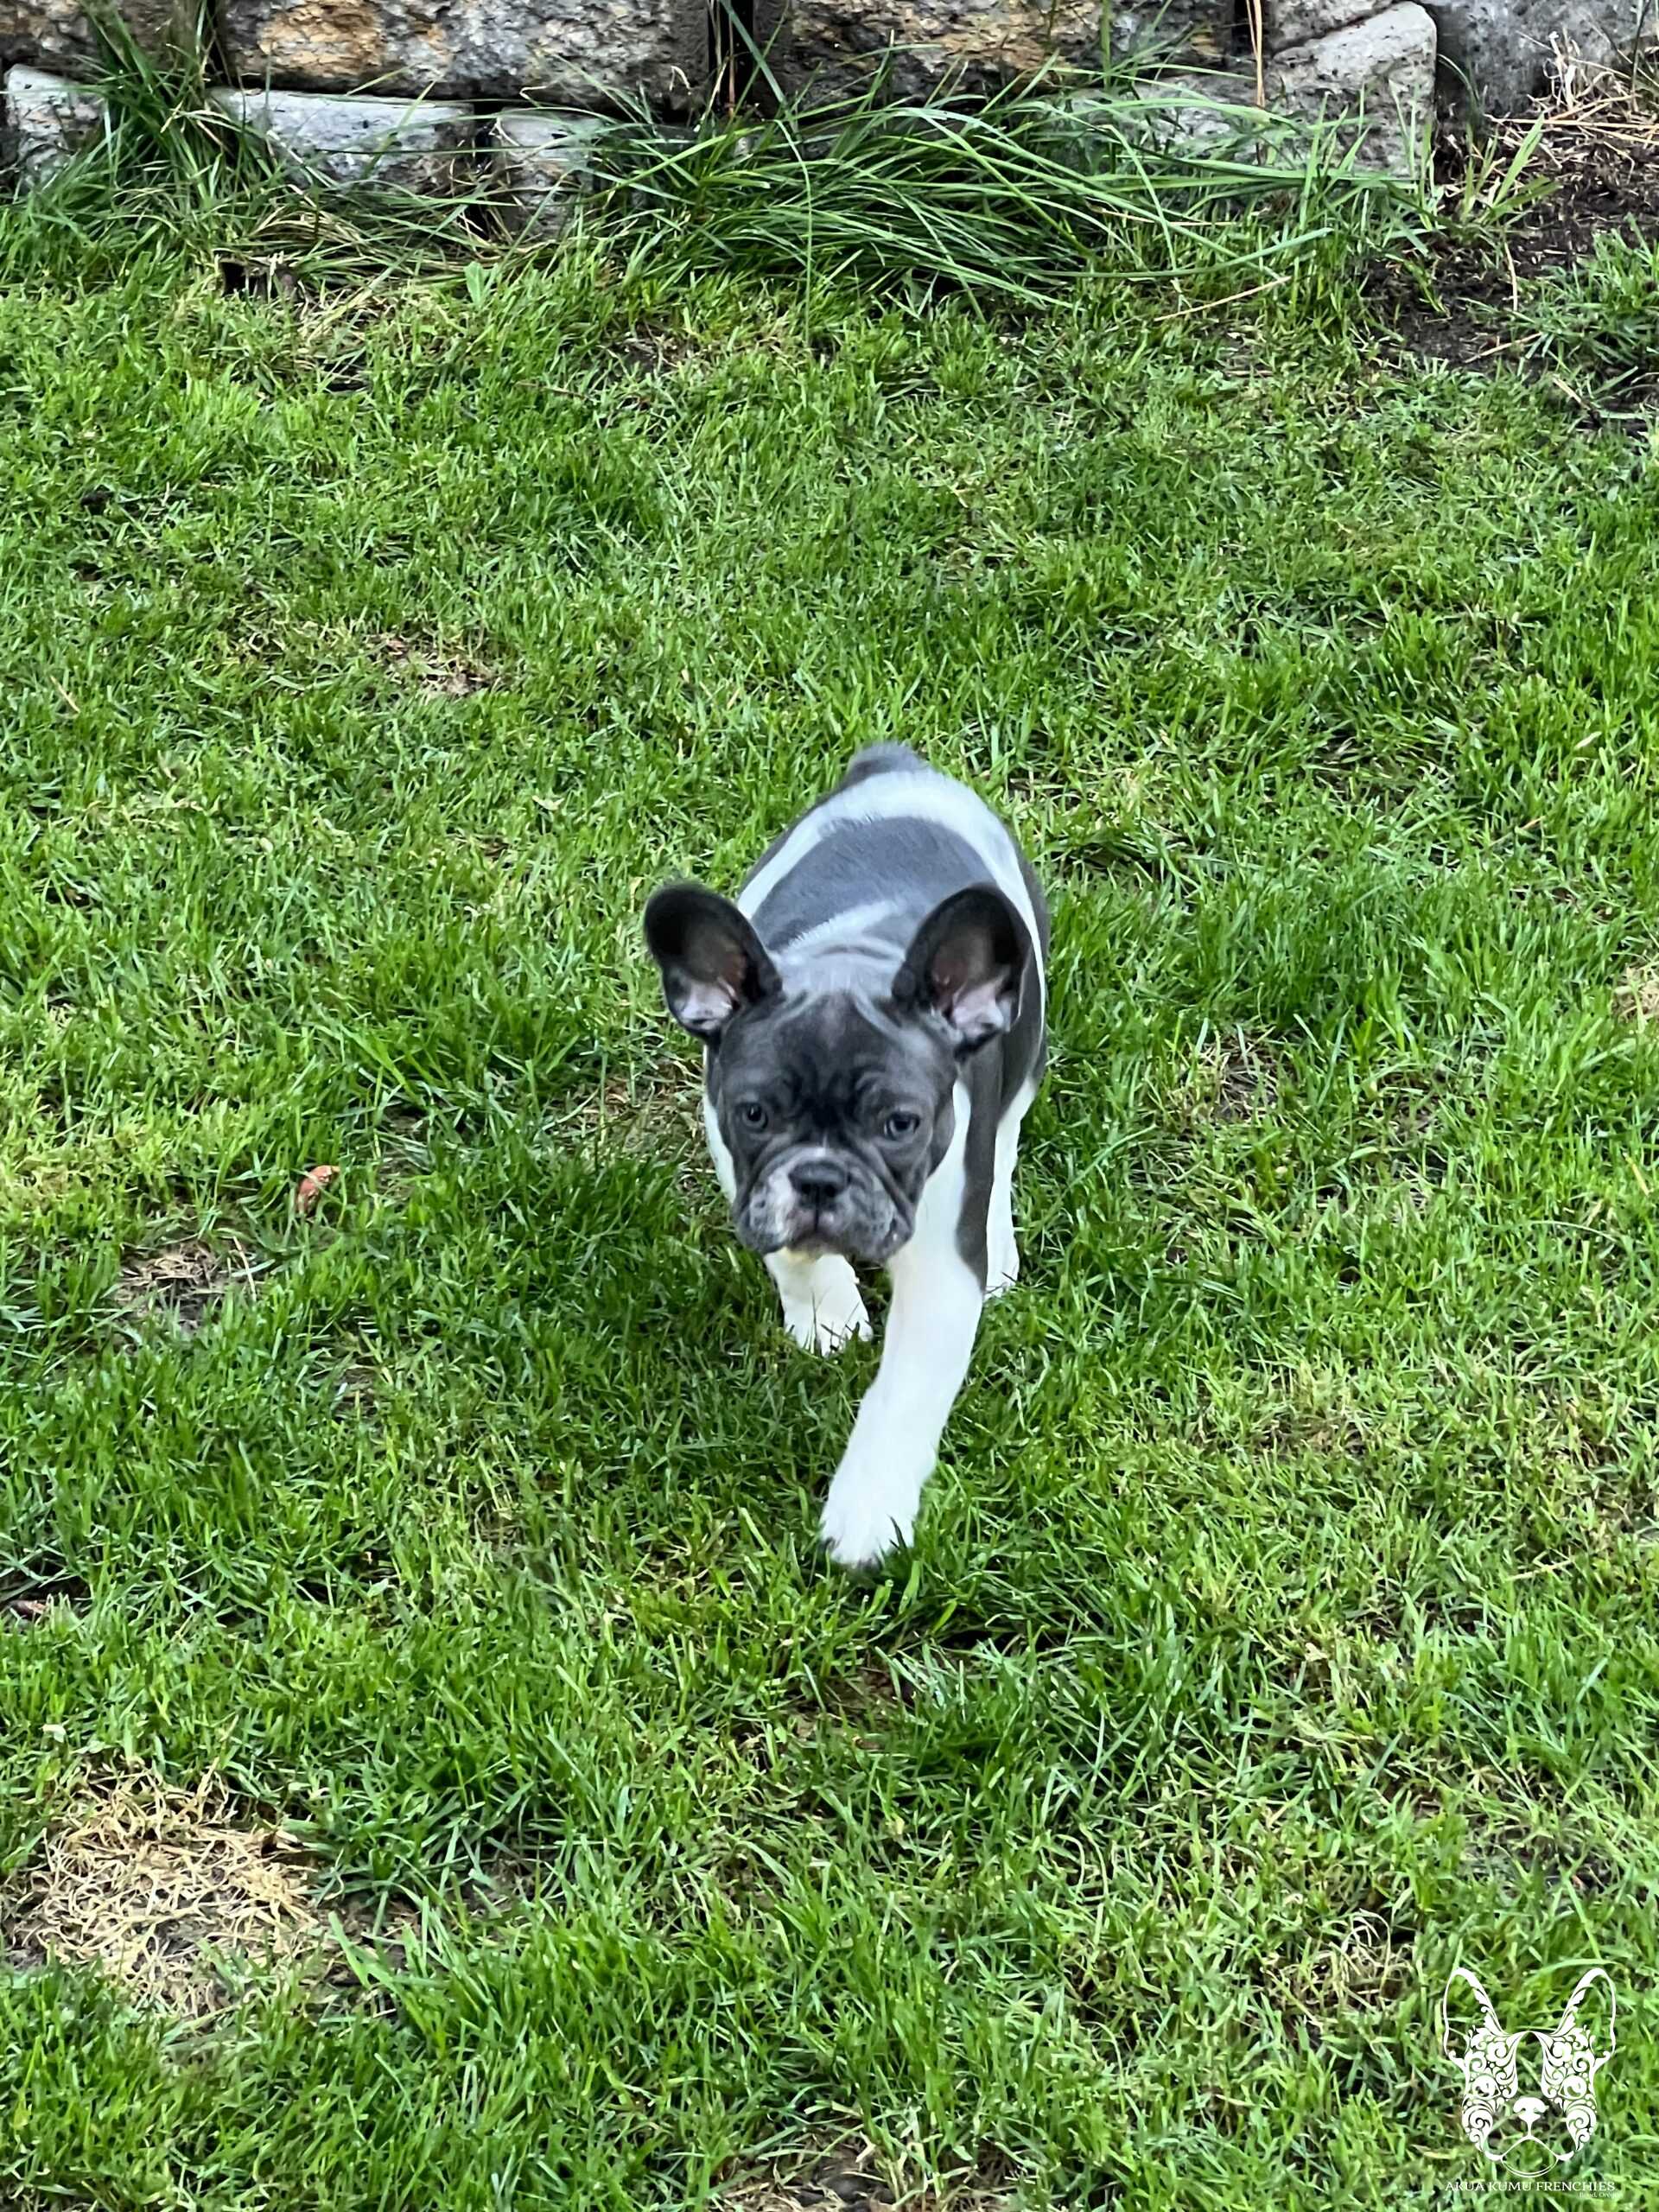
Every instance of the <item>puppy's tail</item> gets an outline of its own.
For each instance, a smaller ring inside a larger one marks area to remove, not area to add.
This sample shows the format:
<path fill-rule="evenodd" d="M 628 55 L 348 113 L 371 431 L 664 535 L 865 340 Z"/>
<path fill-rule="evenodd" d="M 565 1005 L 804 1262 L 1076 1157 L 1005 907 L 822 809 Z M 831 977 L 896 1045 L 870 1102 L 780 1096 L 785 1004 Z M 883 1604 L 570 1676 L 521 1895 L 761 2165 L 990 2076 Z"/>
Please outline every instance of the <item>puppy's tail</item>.
<path fill-rule="evenodd" d="M 903 743 L 880 742 L 863 748 L 855 755 L 842 780 L 841 788 L 844 789 L 868 778 L 885 772 L 925 770 L 928 765 L 912 747 Z"/>

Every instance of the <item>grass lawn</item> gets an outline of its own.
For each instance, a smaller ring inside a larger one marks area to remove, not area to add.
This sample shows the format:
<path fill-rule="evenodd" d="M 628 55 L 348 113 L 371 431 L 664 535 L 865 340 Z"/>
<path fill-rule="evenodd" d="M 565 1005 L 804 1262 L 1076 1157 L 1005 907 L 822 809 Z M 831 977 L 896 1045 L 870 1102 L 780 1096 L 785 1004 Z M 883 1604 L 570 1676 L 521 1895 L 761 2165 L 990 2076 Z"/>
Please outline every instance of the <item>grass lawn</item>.
<path fill-rule="evenodd" d="M 1554 2016 L 1583 1964 L 1605 1964 L 1624 2004 L 1586 2176 L 1634 2207 L 1656 2189 L 1659 1357 L 1659 473 L 1650 437 L 1587 428 L 1555 388 L 1388 364 L 1355 318 L 1253 302 L 1211 316 L 1106 286 L 1021 325 L 822 308 L 733 282 L 656 289 L 575 257 L 562 269 L 331 303 L 229 297 L 195 264 L 154 257 L 73 285 L 24 276 L 0 301 L 1 1019 L 0 1863 L 13 1917 L 0 1993 L 0 2200 L 9 2208 L 618 2208 L 797 2202 L 760 2188 L 869 2138 L 896 2185 L 968 2204 L 1246 2208 L 1444 2202 L 1486 2172 L 1460 2135 L 1433 2012 L 1449 1967 L 1471 1966 L 1515 2026 Z M 1010 816 L 1054 892 L 1053 1065 L 1020 1162 L 1024 1281 L 988 1316 L 911 1556 L 862 1584 L 821 1563 L 815 1514 L 875 1353 L 820 1364 L 785 1341 L 762 1270 L 734 1248 L 699 1141 L 695 1054 L 664 1017 L 637 917 L 656 880 L 690 868 L 722 887 L 858 744 L 902 736 Z M 171 1999 L 141 2004 L 118 1955 L 132 1859 L 204 1896 L 165 1943 Z M 264 1878 L 277 1956 L 201 1951 Z M 340 1171 L 305 1213 L 296 1185 L 316 1164 Z"/>

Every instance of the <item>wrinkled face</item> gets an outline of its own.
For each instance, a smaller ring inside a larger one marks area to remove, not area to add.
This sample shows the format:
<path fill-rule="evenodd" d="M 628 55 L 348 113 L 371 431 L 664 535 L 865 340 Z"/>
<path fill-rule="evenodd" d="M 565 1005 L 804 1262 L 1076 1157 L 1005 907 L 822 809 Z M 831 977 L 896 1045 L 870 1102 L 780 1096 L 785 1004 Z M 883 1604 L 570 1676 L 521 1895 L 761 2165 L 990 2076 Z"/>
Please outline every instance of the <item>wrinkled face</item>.
<path fill-rule="evenodd" d="M 671 1014 L 708 1046 L 708 1101 L 733 1168 L 734 1224 L 743 1243 L 759 1254 L 799 1248 L 880 1263 L 910 1239 L 923 1186 L 951 1142 L 955 1078 L 962 1059 L 1011 1027 L 1030 950 L 1024 926 L 994 887 L 976 884 L 948 896 L 926 917 L 888 979 L 879 959 L 868 982 L 844 961 L 821 983 L 786 982 L 745 915 L 729 901 L 695 884 L 667 885 L 648 902 L 644 925 Z"/>
<path fill-rule="evenodd" d="M 835 1252 L 869 1263 L 882 1262 L 910 1238 L 923 1185 L 951 1141 L 956 1058 L 938 1024 L 849 990 L 771 999 L 732 1020 L 710 1057 L 707 1084 L 721 1133 L 731 1154 L 736 1182 L 732 1215 L 740 1241 L 760 1255 L 784 1248 Z"/>

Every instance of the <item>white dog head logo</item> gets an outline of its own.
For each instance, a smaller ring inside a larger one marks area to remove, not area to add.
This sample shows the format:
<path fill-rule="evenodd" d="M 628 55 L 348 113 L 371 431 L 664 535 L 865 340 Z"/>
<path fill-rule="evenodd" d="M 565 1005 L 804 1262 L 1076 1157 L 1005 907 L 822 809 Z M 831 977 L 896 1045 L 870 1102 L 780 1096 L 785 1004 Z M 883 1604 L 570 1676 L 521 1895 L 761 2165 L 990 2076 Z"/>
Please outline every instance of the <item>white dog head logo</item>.
<path fill-rule="evenodd" d="M 1616 1999 L 1605 1971 L 1593 1967 L 1580 1978 L 1556 2027 L 1529 2031 L 1541 2047 L 1536 2094 L 1521 2088 L 1518 2054 L 1527 2033 L 1509 2034 L 1502 2026 L 1485 1990 L 1473 1974 L 1459 1966 L 1449 1976 L 1440 2006 L 1442 2051 L 1464 2076 L 1459 2119 L 1467 2139 L 1493 2164 L 1501 2164 L 1525 2144 L 1536 2144 L 1563 2164 L 1581 2148 L 1596 2129 L 1595 2076 L 1615 2051 Z M 1452 2018 L 1452 1993 L 1459 1980 L 1471 1991 L 1479 2012 L 1472 2025 L 1458 2027 Z M 1568 2141 L 1562 2150 L 1536 2131 L 1552 2113 Z M 1598 1983 L 1605 1989 L 1605 2005 L 1590 1993 Z M 1599 2029 L 1592 2021 L 1603 2012 L 1605 2018 Z"/>

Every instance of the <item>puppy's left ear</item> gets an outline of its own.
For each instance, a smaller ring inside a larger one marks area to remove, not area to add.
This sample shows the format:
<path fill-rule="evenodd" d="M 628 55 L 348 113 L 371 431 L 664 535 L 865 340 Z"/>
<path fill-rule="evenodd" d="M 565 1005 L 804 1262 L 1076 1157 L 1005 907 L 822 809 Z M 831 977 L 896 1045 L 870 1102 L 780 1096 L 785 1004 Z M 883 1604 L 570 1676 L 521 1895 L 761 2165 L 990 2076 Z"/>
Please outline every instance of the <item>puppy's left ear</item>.
<path fill-rule="evenodd" d="M 714 1044 L 735 1014 L 779 989 L 779 976 L 749 921 L 732 902 L 696 883 L 676 883 L 660 888 L 648 902 L 643 919 L 647 943 L 661 972 L 667 1006 L 675 1019 L 693 1033 Z"/>
<path fill-rule="evenodd" d="M 895 980 L 892 996 L 902 1010 L 931 1010 L 941 1016 L 953 1033 L 958 1054 L 965 1054 L 1008 1029 L 1014 1020 L 1031 947 L 1025 926 L 1004 896 L 989 884 L 969 887 L 944 900 L 920 926 Z"/>

